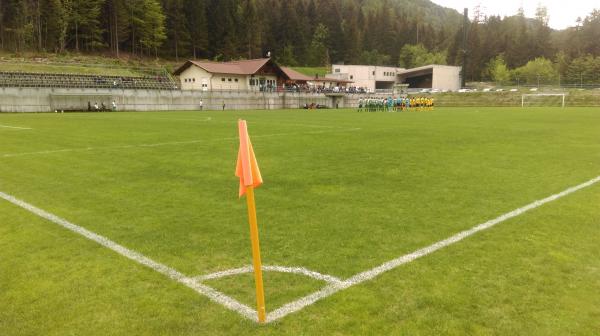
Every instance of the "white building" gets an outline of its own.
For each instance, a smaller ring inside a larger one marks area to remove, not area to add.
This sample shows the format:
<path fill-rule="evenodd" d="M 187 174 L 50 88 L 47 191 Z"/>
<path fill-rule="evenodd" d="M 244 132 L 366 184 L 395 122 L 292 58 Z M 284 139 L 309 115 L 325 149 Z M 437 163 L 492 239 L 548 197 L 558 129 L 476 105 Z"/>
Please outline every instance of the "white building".
<path fill-rule="evenodd" d="M 326 76 L 352 81 L 354 86 L 364 88 L 371 92 L 378 90 L 392 90 L 395 84 L 408 84 L 410 89 L 431 89 L 455 91 L 461 89 L 460 77 L 461 67 L 441 65 L 429 65 L 411 69 L 407 69 L 395 67 L 360 65 L 341 65 L 337 64 L 332 66 L 332 73 Z"/>

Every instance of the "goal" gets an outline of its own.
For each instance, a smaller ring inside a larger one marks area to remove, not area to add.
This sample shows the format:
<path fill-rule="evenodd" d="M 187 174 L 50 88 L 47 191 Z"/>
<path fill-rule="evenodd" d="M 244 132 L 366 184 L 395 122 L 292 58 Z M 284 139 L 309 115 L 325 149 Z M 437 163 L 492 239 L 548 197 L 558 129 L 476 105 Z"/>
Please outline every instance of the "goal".
<path fill-rule="evenodd" d="M 559 94 L 546 94 L 543 93 L 539 94 L 522 94 L 522 107 L 537 107 L 554 106 L 558 106 L 565 107 L 565 100 L 566 94 L 563 93 Z"/>

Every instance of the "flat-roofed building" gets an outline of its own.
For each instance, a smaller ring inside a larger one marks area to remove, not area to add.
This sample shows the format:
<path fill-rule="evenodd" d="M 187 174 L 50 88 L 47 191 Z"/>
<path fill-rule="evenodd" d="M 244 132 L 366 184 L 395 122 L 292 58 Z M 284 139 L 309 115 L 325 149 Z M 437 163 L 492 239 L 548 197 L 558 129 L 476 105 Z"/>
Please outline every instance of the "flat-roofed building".
<path fill-rule="evenodd" d="M 461 67 L 441 65 L 429 65 L 411 69 L 407 69 L 396 67 L 361 65 L 344 65 L 334 64 L 332 67 L 332 73 L 327 75 L 329 77 L 351 80 L 354 86 L 364 88 L 370 92 L 375 92 L 378 90 L 392 90 L 395 84 L 408 84 L 408 89 L 430 89 L 456 91 L 460 88 L 460 79 Z"/>
<path fill-rule="evenodd" d="M 327 75 L 328 77 L 351 81 L 354 86 L 364 88 L 372 92 L 376 90 L 391 90 L 397 81 L 397 74 L 405 69 L 393 67 L 380 66 L 358 65 L 332 65 L 332 73 Z"/>

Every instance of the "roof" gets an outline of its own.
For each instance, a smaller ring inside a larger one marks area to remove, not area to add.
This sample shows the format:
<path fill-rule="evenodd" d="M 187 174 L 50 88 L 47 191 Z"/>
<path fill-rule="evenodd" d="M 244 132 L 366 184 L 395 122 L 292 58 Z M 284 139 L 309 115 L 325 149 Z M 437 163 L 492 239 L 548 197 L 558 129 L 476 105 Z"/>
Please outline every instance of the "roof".
<path fill-rule="evenodd" d="M 262 59 L 243 60 L 237 61 L 223 62 L 201 61 L 188 61 L 173 73 L 179 75 L 191 66 L 194 65 L 199 67 L 210 73 L 228 74 L 247 75 L 251 75 L 256 73 L 266 64 L 270 61 L 270 58 L 260 58 Z"/>
<path fill-rule="evenodd" d="M 281 67 L 281 69 L 284 73 L 290 80 L 297 81 L 309 81 L 314 80 L 314 78 L 309 76 L 307 76 L 292 69 L 288 67 Z"/>

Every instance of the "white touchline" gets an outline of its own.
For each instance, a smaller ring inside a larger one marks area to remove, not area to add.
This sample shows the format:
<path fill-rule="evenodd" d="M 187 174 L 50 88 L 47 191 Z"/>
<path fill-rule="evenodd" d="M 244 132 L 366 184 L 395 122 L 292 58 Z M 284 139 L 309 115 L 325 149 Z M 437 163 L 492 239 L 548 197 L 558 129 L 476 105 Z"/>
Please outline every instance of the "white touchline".
<path fill-rule="evenodd" d="M 20 127 L 4 125 L 0 125 L 0 128 L 19 129 L 17 130 L 32 130 L 32 128 L 24 127 Z"/>
<path fill-rule="evenodd" d="M 97 147 L 91 147 L 71 148 L 30 152 L 0 154 L 1 158 L 19 157 L 33 155 L 39 155 L 68 152 L 80 152 L 102 150 L 127 149 L 134 148 L 145 148 L 180 145 L 203 143 L 208 143 L 216 141 L 229 141 L 238 140 L 238 137 L 227 137 L 225 138 L 220 138 L 204 140 L 200 140 L 178 141 L 157 143 L 145 144 L 139 144 L 121 145 Z M 315 131 L 291 133 L 278 133 L 272 134 L 254 135 L 253 138 L 260 138 L 286 136 L 297 135 L 305 135 L 329 133 L 350 132 L 361 130 L 361 128 L 351 128 L 347 129 L 338 129 Z"/>
<path fill-rule="evenodd" d="M 256 313 L 253 309 L 222 293 L 209 286 L 199 283 L 195 280 L 163 264 L 157 262 L 139 253 L 129 249 L 117 243 L 57 216 L 47 212 L 32 205 L 3 192 L 0 192 L 0 198 L 5 200 L 49 221 L 59 225 L 116 252 L 117 253 L 154 270 L 168 277 L 193 289 L 197 292 L 237 313 L 249 319 L 257 321 Z"/>
<path fill-rule="evenodd" d="M 345 280 L 329 275 L 323 274 L 299 267 L 269 266 L 263 266 L 263 270 L 300 274 L 324 281 L 328 283 L 324 288 L 285 305 L 267 314 L 267 323 L 275 321 L 315 303 L 340 291 L 375 278 L 381 274 L 460 241 L 476 233 L 490 228 L 500 223 L 551 202 L 600 182 L 600 175 L 586 182 L 540 200 L 534 202 L 461 232 L 423 248 L 384 263 L 372 269 L 357 274 Z M 196 277 L 188 277 L 172 268 L 154 261 L 139 253 L 124 247 L 106 238 L 74 224 L 5 193 L 0 192 L 1 198 L 28 211 L 96 242 L 126 257 L 150 268 L 168 277 L 193 289 L 197 292 L 250 320 L 257 322 L 256 311 L 249 307 L 209 286 L 202 284 L 201 281 L 252 272 L 252 268 L 248 266 L 223 271 Z"/>

